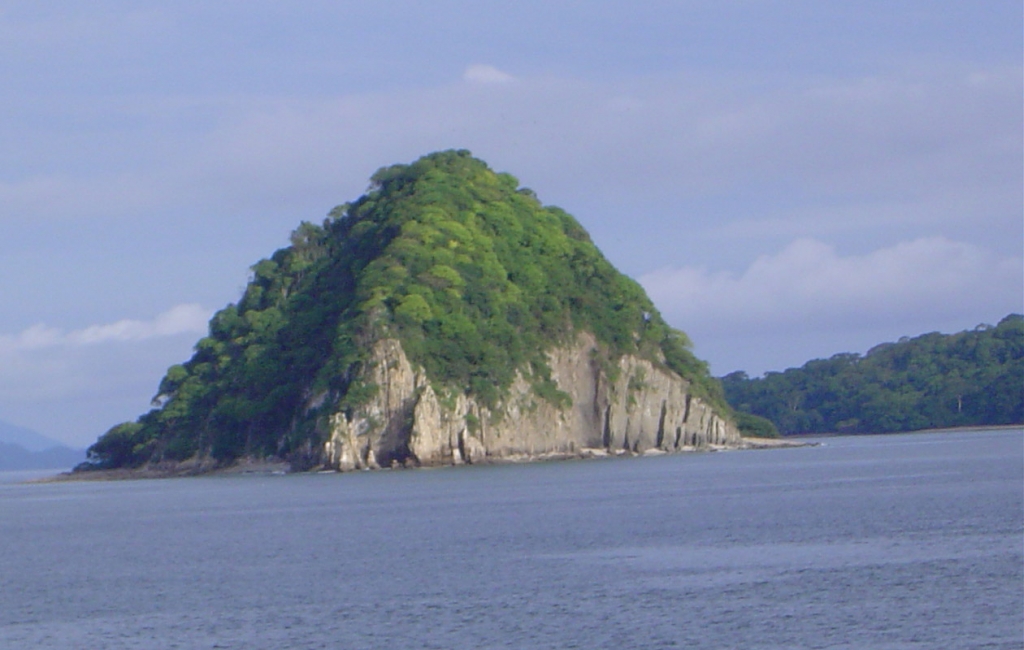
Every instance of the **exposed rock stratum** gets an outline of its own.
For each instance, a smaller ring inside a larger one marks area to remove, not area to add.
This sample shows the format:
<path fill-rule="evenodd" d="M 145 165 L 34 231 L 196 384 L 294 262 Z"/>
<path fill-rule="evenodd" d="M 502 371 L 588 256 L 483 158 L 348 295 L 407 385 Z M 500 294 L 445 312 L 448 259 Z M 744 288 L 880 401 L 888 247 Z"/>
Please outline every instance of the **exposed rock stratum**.
<path fill-rule="evenodd" d="M 492 410 L 464 394 L 441 400 L 422 369 L 413 368 L 397 339 L 384 339 L 374 343 L 367 380 L 380 387 L 373 400 L 349 414 L 339 412 L 330 416 L 324 455 L 327 465 L 343 471 L 396 464 L 437 465 L 506 461 L 613 453 L 677 452 L 740 446 L 741 440 L 737 428 L 688 391 L 688 381 L 647 360 L 627 355 L 618 358 L 616 380 L 610 379 L 596 357 L 601 351 L 592 334 L 580 333 L 572 344 L 548 351 L 552 378 L 570 398 L 572 403 L 561 407 L 539 398 L 521 375 L 517 376 L 506 399 Z"/>

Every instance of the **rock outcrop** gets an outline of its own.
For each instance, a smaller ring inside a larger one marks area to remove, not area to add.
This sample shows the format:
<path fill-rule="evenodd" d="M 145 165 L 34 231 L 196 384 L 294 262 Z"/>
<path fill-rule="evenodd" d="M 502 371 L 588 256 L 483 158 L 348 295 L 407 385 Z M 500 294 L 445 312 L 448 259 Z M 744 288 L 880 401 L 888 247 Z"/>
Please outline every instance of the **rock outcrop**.
<path fill-rule="evenodd" d="M 738 430 L 690 392 L 688 382 L 663 367 L 633 356 L 622 356 L 612 367 L 601 363 L 599 346 L 592 335 L 581 333 L 571 345 L 556 348 L 547 355 L 552 379 L 568 397 L 560 405 L 539 396 L 520 373 L 501 404 L 492 411 L 464 394 L 451 395 L 430 385 L 423 370 L 413 367 L 397 339 L 383 339 L 375 342 L 363 380 L 378 387 L 375 396 L 358 408 L 330 415 L 326 420 L 325 465 L 342 471 L 400 465 L 420 466 L 509 461 L 619 453 L 677 452 L 742 446 Z"/>

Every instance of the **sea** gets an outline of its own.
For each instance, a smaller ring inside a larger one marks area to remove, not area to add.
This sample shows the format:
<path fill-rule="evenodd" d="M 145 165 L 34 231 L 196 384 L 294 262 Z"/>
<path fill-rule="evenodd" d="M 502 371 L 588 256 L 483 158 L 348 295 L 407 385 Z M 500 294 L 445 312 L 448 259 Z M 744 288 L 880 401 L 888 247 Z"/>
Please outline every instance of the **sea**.
<path fill-rule="evenodd" d="M 817 446 L 581 461 L 331 474 L 245 475 L 106 482 L 23 483 L 26 473 L 0 473 L 0 649 L 15 649 L 554 648 L 863 649 L 1024 649 L 1024 428 L 812 439 Z"/>

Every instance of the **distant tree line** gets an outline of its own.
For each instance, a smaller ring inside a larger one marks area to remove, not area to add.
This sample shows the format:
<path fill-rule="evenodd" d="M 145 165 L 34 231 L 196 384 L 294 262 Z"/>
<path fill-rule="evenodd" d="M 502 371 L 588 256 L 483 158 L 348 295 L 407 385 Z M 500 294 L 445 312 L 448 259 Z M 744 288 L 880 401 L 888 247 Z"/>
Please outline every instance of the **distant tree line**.
<path fill-rule="evenodd" d="M 919 429 L 1024 423 L 1024 315 L 1010 314 L 996 326 L 982 325 L 972 330 L 949 335 L 933 333 L 876 346 L 863 355 L 846 353 L 808 362 L 804 366 L 751 379 L 745 372 L 734 372 L 721 379 L 728 400 L 735 409 L 768 418 L 784 434 L 839 432 L 857 433 L 910 431 Z"/>

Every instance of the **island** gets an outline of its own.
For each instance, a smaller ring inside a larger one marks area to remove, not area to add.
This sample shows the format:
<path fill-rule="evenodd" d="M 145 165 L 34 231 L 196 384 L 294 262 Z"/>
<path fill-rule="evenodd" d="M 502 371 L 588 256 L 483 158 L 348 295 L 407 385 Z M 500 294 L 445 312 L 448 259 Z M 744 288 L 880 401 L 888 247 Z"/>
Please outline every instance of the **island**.
<path fill-rule="evenodd" d="M 667 325 L 640 285 L 611 266 L 576 219 L 557 207 L 545 206 L 511 174 L 495 172 L 465 150 L 450 150 L 377 171 L 365 196 L 334 208 L 321 224 L 304 222 L 293 232 L 289 245 L 255 264 L 241 299 L 217 312 L 188 362 L 170 367 L 158 387 L 152 409 L 134 421 L 115 425 L 95 442 L 79 470 L 178 467 L 202 471 L 267 459 L 284 460 L 292 471 L 450 465 L 616 454 L 651 454 L 740 447 L 745 444 L 720 384 L 693 354 L 686 334 Z M 764 425 L 748 415 L 740 421 Z"/>

